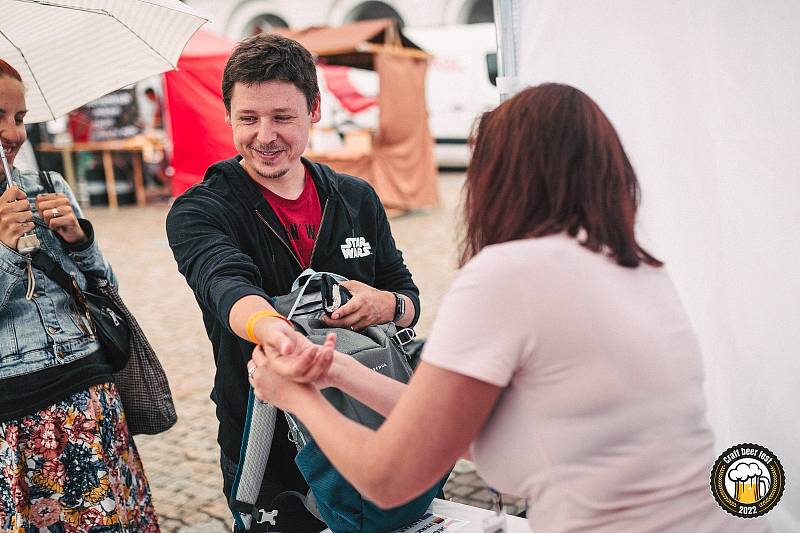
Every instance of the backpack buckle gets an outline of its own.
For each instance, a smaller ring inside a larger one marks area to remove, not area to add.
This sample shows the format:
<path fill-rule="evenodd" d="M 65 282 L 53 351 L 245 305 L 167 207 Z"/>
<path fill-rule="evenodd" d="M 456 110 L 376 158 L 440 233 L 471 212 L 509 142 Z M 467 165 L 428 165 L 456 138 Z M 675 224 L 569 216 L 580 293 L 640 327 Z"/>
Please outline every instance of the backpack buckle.
<path fill-rule="evenodd" d="M 286 419 L 289 426 L 289 430 L 287 436 L 289 441 L 296 445 L 298 450 L 305 446 L 308 442 L 302 432 L 300 428 L 294 419 L 294 418 L 287 414 Z"/>
<path fill-rule="evenodd" d="M 265 509 L 257 509 L 259 516 L 256 522 L 257 524 L 261 524 L 267 522 L 274 527 L 276 524 L 276 517 L 278 514 L 278 509 L 267 512 Z"/>
<path fill-rule="evenodd" d="M 395 335 L 391 338 L 400 346 L 404 346 L 412 341 L 416 338 L 416 331 L 412 328 L 404 328 L 397 331 Z"/>

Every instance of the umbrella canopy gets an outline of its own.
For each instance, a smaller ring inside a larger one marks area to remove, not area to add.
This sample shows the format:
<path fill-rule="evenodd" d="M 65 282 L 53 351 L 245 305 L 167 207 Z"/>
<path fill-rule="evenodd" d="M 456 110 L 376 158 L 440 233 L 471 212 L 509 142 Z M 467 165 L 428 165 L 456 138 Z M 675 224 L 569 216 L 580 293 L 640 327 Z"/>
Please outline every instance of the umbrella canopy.
<path fill-rule="evenodd" d="M 26 88 L 26 100 L 29 110 L 25 122 L 37 122 L 56 118 L 90 101 L 127 85 L 174 68 L 185 44 L 195 31 L 207 21 L 178 0 L 0 0 L 0 57 L 19 70 Z"/>

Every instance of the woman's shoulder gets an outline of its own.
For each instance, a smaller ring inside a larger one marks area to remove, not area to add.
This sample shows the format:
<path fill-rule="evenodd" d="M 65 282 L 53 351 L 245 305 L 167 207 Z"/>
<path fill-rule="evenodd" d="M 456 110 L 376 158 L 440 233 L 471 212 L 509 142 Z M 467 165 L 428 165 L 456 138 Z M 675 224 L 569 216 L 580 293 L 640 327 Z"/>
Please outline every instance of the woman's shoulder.
<path fill-rule="evenodd" d="M 558 258 L 566 254 L 580 253 L 581 246 L 573 239 L 565 235 L 558 234 L 544 237 L 520 239 L 486 246 L 470 261 L 483 268 L 490 266 L 503 270 L 525 269 L 529 270 L 534 265 L 546 264 L 549 259 Z"/>
<path fill-rule="evenodd" d="M 601 271 L 620 268 L 602 254 L 588 250 L 576 239 L 564 234 L 559 234 L 542 237 L 520 239 L 486 246 L 462 268 L 461 276 L 484 283 L 488 281 L 498 284 L 514 284 L 524 279 L 528 285 L 547 284 L 557 278 L 570 277 L 577 279 L 590 278 Z"/>
<path fill-rule="evenodd" d="M 478 284 L 500 290 L 504 287 L 514 287 L 520 279 L 529 279 L 532 273 L 540 269 L 542 263 L 540 246 L 532 239 L 523 239 L 486 246 L 462 266 L 458 274 L 457 279 L 457 285 L 467 285 Z"/>

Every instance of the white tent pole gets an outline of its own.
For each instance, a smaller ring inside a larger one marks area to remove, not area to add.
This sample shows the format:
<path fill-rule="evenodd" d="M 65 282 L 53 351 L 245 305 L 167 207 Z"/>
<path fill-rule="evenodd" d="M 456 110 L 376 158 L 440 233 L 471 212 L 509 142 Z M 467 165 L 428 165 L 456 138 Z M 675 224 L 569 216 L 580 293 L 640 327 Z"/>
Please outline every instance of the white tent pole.
<path fill-rule="evenodd" d="M 506 100 L 520 90 L 520 84 L 518 73 L 518 53 L 517 23 L 518 17 L 517 0 L 493 0 L 493 7 L 497 38 L 498 62 L 498 74 L 496 83 L 501 102 Z"/>

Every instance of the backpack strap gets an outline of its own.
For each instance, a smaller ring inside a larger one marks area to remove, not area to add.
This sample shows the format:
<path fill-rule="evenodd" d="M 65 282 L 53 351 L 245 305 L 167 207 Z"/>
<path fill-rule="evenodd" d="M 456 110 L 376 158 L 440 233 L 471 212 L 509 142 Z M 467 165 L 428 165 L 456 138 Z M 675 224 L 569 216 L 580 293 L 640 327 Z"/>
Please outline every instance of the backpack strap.
<path fill-rule="evenodd" d="M 310 278 L 317 274 L 317 272 L 311 268 L 306 268 L 294 281 L 289 292 L 293 292 L 299 288 L 302 283 L 303 285 L 305 278 Z"/>
<path fill-rule="evenodd" d="M 307 286 L 310 281 L 318 278 L 325 274 L 329 275 L 339 282 L 348 280 L 348 278 L 332 272 L 318 272 L 310 268 L 306 268 L 294 281 L 290 292 L 294 292 L 296 290 L 303 284 Z"/>
<path fill-rule="evenodd" d="M 275 406 L 256 400 L 252 386 L 249 391 L 248 402 L 242 445 L 236 475 L 232 487 L 230 501 L 231 508 L 235 510 L 234 519 L 238 528 L 245 531 L 250 530 L 254 516 L 259 522 L 265 514 L 274 517 L 274 510 L 268 512 L 257 508 L 256 504 L 260 491 L 273 438 L 277 413 Z"/>
<path fill-rule="evenodd" d="M 293 283 L 291 293 L 298 289 L 302 285 L 302 289 L 296 298 L 292 307 L 286 318 L 291 320 L 295 313 L 307 288 L 312 281 L 319 279 L 324 275 L 329 275 L 337 281 L 339 282 L 348 280 L 349 279 L 338 274 L 330 272 L 317 272 L 312 269 L 306 269 L 297 277 Z"/>

